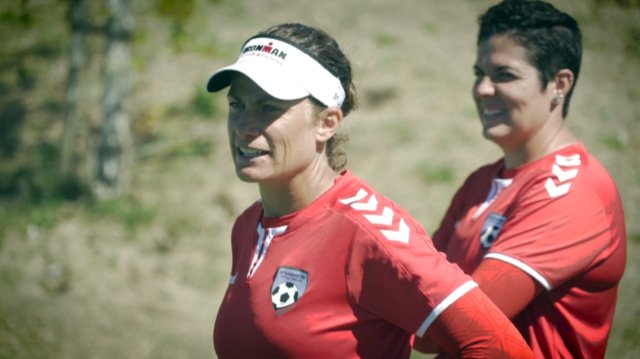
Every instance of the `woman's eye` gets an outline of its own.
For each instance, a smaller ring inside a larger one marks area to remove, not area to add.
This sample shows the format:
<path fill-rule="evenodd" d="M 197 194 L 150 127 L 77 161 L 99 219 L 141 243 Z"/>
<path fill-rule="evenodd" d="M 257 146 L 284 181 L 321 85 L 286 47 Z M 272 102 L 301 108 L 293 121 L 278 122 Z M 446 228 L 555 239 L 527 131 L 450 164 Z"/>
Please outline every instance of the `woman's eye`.
<path fill-rule="evenodd" d="M 233 100 L 229 100 L 228 104 L 230 109 L 234 109 L 234 110 L 243 108 L 242 107 L 242 105 L 239 101 Z"/>
<path fill-rule="evenodd" d="M 504 82 L 509 81 L 515 79 L 515 76 L 512 74 L 508 72 L 498 72 L 494 77 L 494 81 L 499 82 Z"/>
<path fill-rule="evenodd" d="M 277 112 L 281 110 L 280 107 L 273 104 L 263 104 L 262 106 L 262 110 L 265 112 Z"/>

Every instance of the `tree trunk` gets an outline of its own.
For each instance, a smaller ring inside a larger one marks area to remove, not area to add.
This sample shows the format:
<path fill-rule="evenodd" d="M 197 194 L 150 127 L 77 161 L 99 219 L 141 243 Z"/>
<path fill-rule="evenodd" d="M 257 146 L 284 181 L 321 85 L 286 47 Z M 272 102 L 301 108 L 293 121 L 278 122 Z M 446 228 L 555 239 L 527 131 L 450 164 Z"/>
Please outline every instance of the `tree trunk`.
<path fill-rule="evenodd" d="M 110 11 L 110 17 L 106 29 L 107 40 L 105 66 L 103 77 L 103 121 L 98 149 L 96 194 L 103 198 L 111 198 L 124 194 L 129 191 L 133 168 L 133 143 L 131 131 L 130 118 L 125 105 L 130 86 L 130 75 L 131 41 L 134 19 L 129 0 L 106 0 L 107 6 Z"/>
<path fill-rule="evenodd" d="M 61 149 L 60 164 L 60 173 L 63 178 L 73 177 L 77 175 L 77 144 L 80 121 L 77 110 L 79 82 L 79 74 L 82 67 L 86 62 L 87 57 L 86 32 L 83 24 L 86 18 L 86 7 L 85 0 L 71 0 L 69 4 L 68 15 L 68 19 L 71 31 L 69 63 L 69 68 L 66 93 L 66 111 Z"/>

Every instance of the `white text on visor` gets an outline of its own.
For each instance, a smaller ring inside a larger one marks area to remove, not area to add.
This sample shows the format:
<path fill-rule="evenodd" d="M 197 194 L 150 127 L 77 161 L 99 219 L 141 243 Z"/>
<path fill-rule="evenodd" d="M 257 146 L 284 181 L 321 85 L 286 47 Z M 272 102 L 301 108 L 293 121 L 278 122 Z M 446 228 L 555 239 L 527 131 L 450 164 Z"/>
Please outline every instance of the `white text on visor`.
<path fill-rule="evenodd" d="M 326 106 L 330 107 L 335 106 L 340 107 L 344 101 L 345 93 L 338 78 L 337 78 L 313 58 L 294 46 L 276 39 L 265 37 L 258 37 L 250 40 L 244 45 L 236 63 L 218 70 L 210 78 L 208 87 L 215 91 L 221 89 L 216 84 L 216 76 L 228 71 L 237 71 L 247 76 L 265 91 L 274 97 L 283 100 L 289 100 L 301 98 L 311 95 Z"/>

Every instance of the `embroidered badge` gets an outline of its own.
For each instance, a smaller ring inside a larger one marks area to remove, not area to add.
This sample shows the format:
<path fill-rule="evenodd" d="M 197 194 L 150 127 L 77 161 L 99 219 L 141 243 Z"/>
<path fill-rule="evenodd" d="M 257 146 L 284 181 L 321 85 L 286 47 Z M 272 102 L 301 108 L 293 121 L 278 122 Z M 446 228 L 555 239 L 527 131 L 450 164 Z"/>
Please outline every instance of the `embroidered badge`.
<path fill-rule="evenodd" d="M 483 225 L 480 237 L 482 248 L 486 250 L 489 249 L 497 238 L 507 218 L 499 214 L 494 212 L 490 212 L 488 216 Z"/>
<path fill-rule="evenodd" d="M 296 303 L 302 296 L 305 292 L 308 285 L 308 273 L 305 271 L 300 269 L 288 267 L 279 267 L 275 275 L 271 288 L 271 301 L 274 308 L 277 312 L 289 307 Z"/>

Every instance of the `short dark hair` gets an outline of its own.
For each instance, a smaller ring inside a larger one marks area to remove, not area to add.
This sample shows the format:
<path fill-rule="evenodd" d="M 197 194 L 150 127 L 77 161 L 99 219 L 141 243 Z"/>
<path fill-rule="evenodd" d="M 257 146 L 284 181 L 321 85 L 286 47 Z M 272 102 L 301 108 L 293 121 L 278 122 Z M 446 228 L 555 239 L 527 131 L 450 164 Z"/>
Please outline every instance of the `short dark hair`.
<path fill-rule="evenodd" d="M 347 57 L 340 48 L 336 40 L 321 29 L 298 23 L 286 23 L 270 27 L 255 36 L 272 36 L 284 39 L 292 43 L 313 57 L 330 72 L 339 79 L 345 92 L 345 99 L 341 107 L 344 117 L 357 107 L 357 94 L 353 80 L 351 64 Z M 344 134 L 340 133 L 333 136 L 327 144 L 327 154 L 330 165 L 334 170 L 339 171 L 346 167 L 347 158 L 341 144 L 349 138 Z M 318 101 L 312 98 L 317 106 L 324 106 Z"/>
<path fill-rule="evenodd" d="M 571 96 L 579 75 L 582 55 L 582 38 L 581 31 L 575 19 L 571 16 L 557 9 L 550 3 L 538 0 L 505 0 L 500 3 L 489 8 L 478 20 L 480 25 L 477 43 L 479 44 L 494 35 L 505 35 L 516 42 L 525 49 L 530 64 L 536 68 L 543 88 L 562 69 L 568 69 L 572 71 L 574 76 L 574 85 L 566 95 L 563 110 L 563 119 L 567 114 Z"/>

